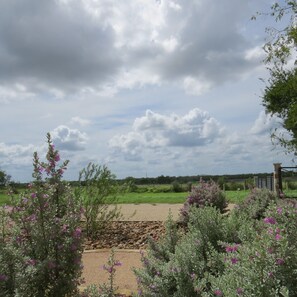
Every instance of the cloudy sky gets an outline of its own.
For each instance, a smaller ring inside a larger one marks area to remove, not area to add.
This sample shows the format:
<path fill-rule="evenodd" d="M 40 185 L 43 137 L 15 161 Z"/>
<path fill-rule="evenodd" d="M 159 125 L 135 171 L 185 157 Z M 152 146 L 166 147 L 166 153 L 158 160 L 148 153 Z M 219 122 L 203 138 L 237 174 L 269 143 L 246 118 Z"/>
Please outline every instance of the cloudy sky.
<path fill-rule="evenodd" d="M 279 120 L 266 115 L 261 104 L 261 96 L 265 85 L 260 79 L 268 76 L 262 62 L 265 37 L 265 27 L 271 21 L 264 17 L 253 22 L 249 19 L 258 11 L 268 11 L 272 1 L 266 0 L 132 0 L 123 1 L 109 0 L 1 0 L 0 5 L 0 119 L 1 123 L 0 142 L 0 168 L 10 174 L 15 181 L 27 181 L 31 179 L 33 151 L 38 151 L 41 157 L 45 155 L 46 133 L 50 132 L 63 159 L 70 159 L 69 169 L 64 178 L 77 180 L 79 170 L 91 162 L 107 165 L 118 178 L 169 175 L 221 174 L 271 172 L 273 162 L 282 162 L 289 166 L 292 158 L 270 144 L 270 131 L 279 124 Z"/>

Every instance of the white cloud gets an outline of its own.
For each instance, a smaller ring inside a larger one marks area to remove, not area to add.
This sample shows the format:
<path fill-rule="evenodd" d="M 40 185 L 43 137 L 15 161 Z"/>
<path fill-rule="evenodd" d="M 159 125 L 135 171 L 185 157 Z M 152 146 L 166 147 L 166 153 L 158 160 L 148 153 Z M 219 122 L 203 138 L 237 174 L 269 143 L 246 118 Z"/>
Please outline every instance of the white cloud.
<path fill-rule="evenodd" d="M 270 135 L 276 128 L 280 128 L 281 126 L 281 119 L 275 116 L 273 116 L 270 114 L 265 113 L 265 111 L 261 111 L 261 112 L 258 117 L 255 121 L 251 129 L 250 128 L 250 133 L 260 135 L 265 135 L 263 134 Z"/>
<path fill-rule="evenodd" d="M 88 138 L 86 134 L 76 129 L 71 129 L 66 126 L 62 125 L 60 125 L 51 132 L 51 137 L 52 135 L 53 142 L 57 147 L 60 150 L 73 151 L 77 151 L 84 150 L 85 148 L 86 142 Z"/>
<path fill-rule="evenodd" d="M 204 146 L 215 141 L 223 135 L 223 129 L 218 121 L 212 117 L 206 112 L 196 108 L 182 117 L 175 114 L 168 115 L 170 116 L 160 114 L 147 110 L 145 116 L 135 119 L 132 127 L 132 131 L 126 134 L 115 136 L 110 140 L 109 144 L 111 148 L 115 149 L 118 154 L 121 153 L 131 156 L 140 156 L 144 150 L 149 149 L 153 150 L 172 147 L 195 147 Z"/>

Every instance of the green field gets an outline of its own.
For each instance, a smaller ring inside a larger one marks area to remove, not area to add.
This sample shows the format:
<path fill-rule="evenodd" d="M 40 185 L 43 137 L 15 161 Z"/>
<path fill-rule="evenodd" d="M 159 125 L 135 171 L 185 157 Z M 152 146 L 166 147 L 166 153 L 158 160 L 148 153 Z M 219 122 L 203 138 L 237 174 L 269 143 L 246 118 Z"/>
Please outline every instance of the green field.
<path fill-rule="evenodd" d="M 133 204 L 148 203 L 152 204 L 157 203 L 167 203 L 171 204 L 180 203 L 184 203 L 188 195 L 188 192 L 174 193 L 175 192 L 162 193 L 164 192 L 158 193 L 147 192 L 141 193 L 137 193 L 132 192 L 126 193 L 118 196 L 118 204 L 126 204 L 130 203 Z M 246 198 L 249 193 L 249 190 L 242 190 L 240 191 L 227 191 L 225 192 L 228 202 L 238 204 L 242 202 Z M 9 203 L 9 198 L 7 195 L 5 190 L 0 190 L 0 205 L 3 205 Z M 285 192 L 288 197 L 297 197 L 297 190 L 290 190 Z"/>
<path fill-rule="evenodd" d="M 188 192 L 174 193 L 175 192 L 162 193 L 164 192 L 158 193 L 149 193 L 151 192 L 137 193 L 132 192 L 126 193 L 118 196 L 118 204 L 126 204 L 130 203 L 134 204 L 147 203 L 168 203 L 172 204 L 179 203 L 184 203 L 188 195 Z M 226 197 L 230 203 L 239 203 L 248 195 L 248 191 L 226 191 Z M 7 195 L 5 190 L 0 190 L 0 205 L 6 204 L 9 202 L 9 198 Z"/>

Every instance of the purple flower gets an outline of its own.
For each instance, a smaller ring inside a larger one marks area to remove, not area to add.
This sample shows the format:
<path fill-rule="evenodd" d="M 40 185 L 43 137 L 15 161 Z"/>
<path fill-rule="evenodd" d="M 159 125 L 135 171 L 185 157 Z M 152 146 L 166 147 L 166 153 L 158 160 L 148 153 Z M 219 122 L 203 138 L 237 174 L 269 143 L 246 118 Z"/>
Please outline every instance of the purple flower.
<path fill-rule="evenodd" d="M 0 281 L 5 281 L 9 278 L 5 275 L 3 274 L 0 274 Z"/>
<path fill-rule="evenodd" d="M 238 249 L 238 245 L 233 245 L 235 246 L 227 246 L 226 248 L 226 252 L 236 252 Z"/>
<path fill-rule="evenodd" d="M 283 237 L 279 234 L 276 234 L 275 237 L 276 240 L 279 240 Z"/>
<path fill-rule="evenodd" d="M 122 266 L 122 263 L 119 261 L 115 261 L 114 264 L 114 266 Z"/>
<path fill-rule="evenodd" d="M 81 228 L 76 228 L 76 230 L 74 232 L 73 236 L 76 238 L 80 238 L 82 232 Z"/>
<path fill-rule="evenodd" d="M 243 293 L 243 289 L 239 287 L 239 289 L 238 287 L 236 291 L 238 295 L 241 295 Z"/>
<path fill-rule="evenodd" d="M 237 258 L 233 257 L 231 259 L 231 263 L 234 264 L 236 264 L 239 260 Z"/>
<path fill-rule="evenodd" d="M 31 266 L 35 266 L 37 262 L 35 259 L 30 259 L 26 261 L 26 264 Z"/>
<path fill-rule="evenodd" d="M 215 297 L 216 296 L 223 296 L 223 294 L 221 290 L 214 290 Z"/>
<path fill-rule="evenodd" d="M 54 158 L 54 159 L 56 162 L 60 161 L 60 155 L 57 153 Z"/>
<path fill-rule="evenodd" d="M 280 208 L 277 208 L 277 212 L 278 214 L 282 214 L 282 208 L 278 207 Z"/>
<path fill-rule="evenodd" d="M 37 194 L 35 193 L 31 193 L 31 198 L 36 198 L 37 196 Z"/>
<path fill-rule="evenodd" d="M 264 222 L 268 224 L 276 224 L 276 222 L 275 218 L 271 217 L 266 217 L 265 219 L 264 217 Z"/>
<path fill-rule="evenodd" d="M 283 265 L 285 261 L 283 260 L 285 259 L 279 258 L 277 259 L 276 260 L 276 264 L 279 265 Z"/>

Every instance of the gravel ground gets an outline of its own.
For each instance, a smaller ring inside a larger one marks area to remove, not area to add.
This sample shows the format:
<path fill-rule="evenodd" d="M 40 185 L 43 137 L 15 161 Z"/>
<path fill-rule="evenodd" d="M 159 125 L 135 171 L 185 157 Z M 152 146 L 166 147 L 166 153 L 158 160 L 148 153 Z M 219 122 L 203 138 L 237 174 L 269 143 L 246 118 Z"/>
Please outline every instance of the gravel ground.
<path fill-rule="evenodd" d="M 112 246 L 121 248 L 115 250 L 115 259 L 122 262 L 122 266 L 116 268 L 115 286 L 118 286 L 120 292 L 129 296 L 131 292 L 137 292 L 137 282 L 131 269 L 141 267 L 139 248 L 144 250 L 147 245 L 140 243 L 140 245 L 128 245 L 132 242 L 135 242 L 149 233 L 152 237 L 157 238 L 162 235 L 158 226 L 162 227 L 164 222 L 167 218 L 170 211 L 175 221 L 178 217 L 180 208 L 182 207 L 182 204 L 122 204 L 121 209 L 122 217 L 120 222 L 113 223 L 121 230 L 113 230 L 105 239 L 101 238 L 100 244 L 89 245 L 89 248 L 95 248 L 99 245 L 100 249 L 94 250 L 86 250 L 83 255 L 83 276 L 85 279 L 85 284 L 81 287 L 85 287 L 90 284 L 97 284 L 107 282 L 108 276 L 102 267 L 106 264 L 110 253 L 110 248 L 105 248 Z M 130 230 L 131 238 L 121 229 Z M 115 239 L 118 234 L 122 234 L 119 240 Z M 233 209 L 235 205 L 229 205 L 228 208 Z"/>

